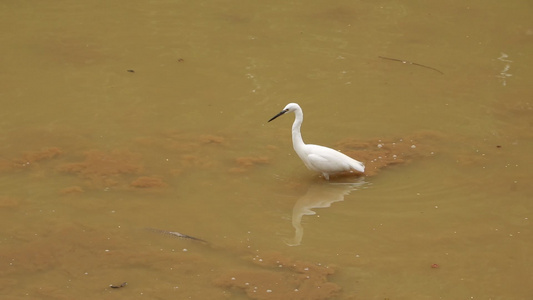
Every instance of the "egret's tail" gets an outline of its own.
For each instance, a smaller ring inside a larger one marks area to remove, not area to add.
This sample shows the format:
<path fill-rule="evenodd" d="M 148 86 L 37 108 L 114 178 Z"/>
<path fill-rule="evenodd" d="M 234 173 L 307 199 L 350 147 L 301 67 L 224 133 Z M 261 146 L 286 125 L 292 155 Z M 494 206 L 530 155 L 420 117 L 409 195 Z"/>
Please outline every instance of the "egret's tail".
<path fill-rule="evenodd" d="M 362 173 L 364 173 L 365 167 L 365 165 L 361 162 L 354 160 L 355 162 L 352 166 L 354 170 L 358 171 Z"/>

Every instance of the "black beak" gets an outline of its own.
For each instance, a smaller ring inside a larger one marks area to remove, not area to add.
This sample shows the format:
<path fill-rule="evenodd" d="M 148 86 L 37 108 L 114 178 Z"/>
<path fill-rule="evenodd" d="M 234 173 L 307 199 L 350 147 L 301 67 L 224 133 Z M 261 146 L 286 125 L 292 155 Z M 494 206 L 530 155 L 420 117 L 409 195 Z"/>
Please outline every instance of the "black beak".
<path fill-rule="evenodd" d="M 284 110 L 282 111 L 273 117 L 267 122 L 269 122 L 286 113 L 287 111 L 288 110 Z"/>

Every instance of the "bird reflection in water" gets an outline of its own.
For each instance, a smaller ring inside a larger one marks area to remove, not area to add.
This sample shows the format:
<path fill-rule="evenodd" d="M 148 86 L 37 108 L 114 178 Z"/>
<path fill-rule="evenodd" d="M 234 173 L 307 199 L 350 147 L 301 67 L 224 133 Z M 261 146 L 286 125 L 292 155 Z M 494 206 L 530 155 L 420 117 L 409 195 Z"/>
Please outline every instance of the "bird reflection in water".
<path fill-rule="evenodd" d="M 332 203 L 336 202 L 343 201 L 345 196 L 351 193 L 352 191 L 363 188 L 368 183 L 361 178 L 357 182 L 343 183 L 317 182 L 310 185 L 306 194 L 299 199 L 294 205 L 292 215 L 292 224 L 295 230 L 294 239 L 286 241 L 287 245 L 292 246 L 297 246 L 301 244 L 304 230 L 301 223 L 303 215 L 313 215 L 317 213 L 312 209 L 330 207 Z"/>

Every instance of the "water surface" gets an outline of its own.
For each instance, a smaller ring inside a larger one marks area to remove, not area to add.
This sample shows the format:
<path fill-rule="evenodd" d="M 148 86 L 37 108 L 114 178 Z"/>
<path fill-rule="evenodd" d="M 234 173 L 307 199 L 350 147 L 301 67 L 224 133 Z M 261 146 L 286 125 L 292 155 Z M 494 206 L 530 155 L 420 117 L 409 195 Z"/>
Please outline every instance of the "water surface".
<path fill-rule="evenodd" d="M 63 1 L 3 3 L 0 12 L 2 22 L 0 88 L 0 178 L 3 186 L 0 195 L 0 294 L 11 299 L 168 299 L 532 299 L 532 175 L 530 169 L 533 148 L 531 91 L 533 30 L 530 21 L 531 5 L 526 1 L 485 1 L 425 3 L 415 1 L 270 3 L 190 2 L 154 1 L 70 3 Z M 367 177 L 337 177 L 328 182 L 306 169 L 291 148 L 290 133 L 292 114 L 266 123 L 289 102 L 298 102 L 304 109 L 303 140 L 333 147 L 367 163 Z M 207 243 L 158 233 L 145 228 L 173 231 L 199 238 Z"/>

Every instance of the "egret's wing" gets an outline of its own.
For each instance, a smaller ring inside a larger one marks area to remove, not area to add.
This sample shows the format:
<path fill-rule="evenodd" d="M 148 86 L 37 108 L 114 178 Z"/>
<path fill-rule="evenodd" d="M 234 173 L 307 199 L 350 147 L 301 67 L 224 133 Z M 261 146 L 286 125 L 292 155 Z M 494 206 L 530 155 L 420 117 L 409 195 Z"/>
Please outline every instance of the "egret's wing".
<path fill-rule="evenodd" d="M 315 145 L 308 145 L 308 154 L 309 164 L 316 170 L 322 172 L 333 173 L 347 171 L 354 169 L 361 172 L 364 172 L 364 166 L 361 162 L 357 161 L 346 155 L 338 151 L 326 147 Z"/>
<path fill-rule="evenodd" d="M 308 159 L 312 169 L 320 172 L 333 173 L 345 171 L 351 170 L 350 169 L 349 165 L 333 157 L 327 155 L 321 154 L 309 154 Z"/>

